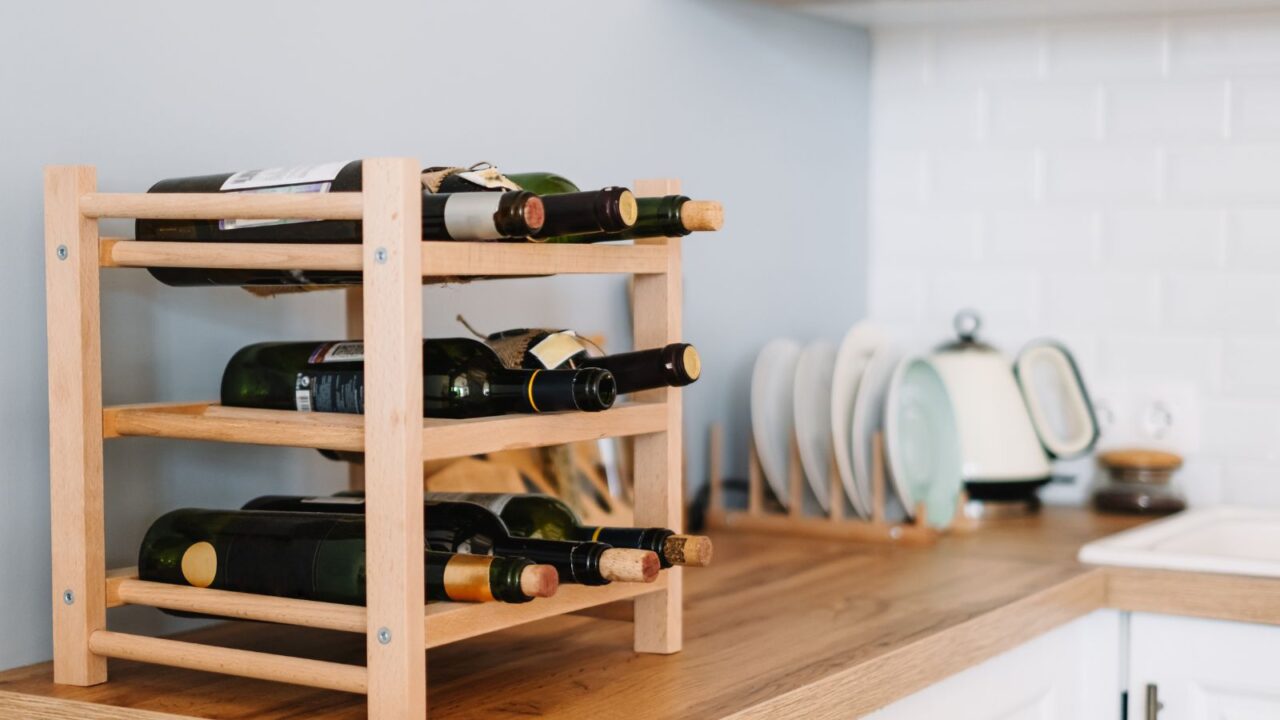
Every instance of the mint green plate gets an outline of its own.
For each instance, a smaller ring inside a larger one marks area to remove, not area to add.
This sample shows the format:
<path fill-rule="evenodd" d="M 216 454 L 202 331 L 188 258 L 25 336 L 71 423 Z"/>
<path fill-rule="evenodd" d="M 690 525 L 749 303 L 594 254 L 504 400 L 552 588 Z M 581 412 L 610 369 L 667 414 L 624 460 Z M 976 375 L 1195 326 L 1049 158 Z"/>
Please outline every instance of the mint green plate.
<path fill-rule="evenodd" d="M 939 528 L 949 526 L 955 514 L 962 486 L 962 460 L 958 429 L 950 397 L 939 374 L 928 360 L 918 357 L 909 357 L 900 362 L 891 378 L 885 409 L 885 447 L 889 472 L 894 486 L 908 513 L 914 517 L 917 505 L 923 503 L 927 524 Z"/>

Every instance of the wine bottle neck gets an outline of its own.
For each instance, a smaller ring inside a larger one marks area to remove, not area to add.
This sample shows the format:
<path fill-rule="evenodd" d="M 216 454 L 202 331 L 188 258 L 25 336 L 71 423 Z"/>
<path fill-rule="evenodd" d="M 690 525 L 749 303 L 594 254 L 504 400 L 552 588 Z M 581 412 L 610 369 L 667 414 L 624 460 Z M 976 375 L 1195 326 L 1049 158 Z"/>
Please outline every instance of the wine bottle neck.
<path fill-rule="evenodd" d="M 631 548 L 651 551 L 657 554 L 663 568 L 671 567 L 671 563 L 664 557 L 664 543 L 667 538 L 674 534 L 671 530 L 663 528 L 601 527 L 583 528 L 590 533 L 589 537 L 595 541 L 619 548 Z"/>
<path fill-rule="evenodd" d="M 579 364 L 583 366 L 606 369 L 613 373 L 618 393 L 622 394 L 664 387 L 681 387 L 694 382 L 700 375 L 700 357 L 693 345 L 674 343 L 664 347 L 582 359 Z"/>

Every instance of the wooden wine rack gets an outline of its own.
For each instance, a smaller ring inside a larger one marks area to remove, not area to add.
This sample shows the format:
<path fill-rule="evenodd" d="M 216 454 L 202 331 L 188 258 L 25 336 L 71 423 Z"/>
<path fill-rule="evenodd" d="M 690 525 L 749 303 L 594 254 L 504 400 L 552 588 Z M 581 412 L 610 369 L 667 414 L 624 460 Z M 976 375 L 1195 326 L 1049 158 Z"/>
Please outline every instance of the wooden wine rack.
<path fill-rule="evenodd" d="M 314 194 L 100 194 L 92 166 L 55 166 L 45 170 L 45 206 L 50 408 L 54 680 L 58 683 L 85 686 L 106 682 L 108 657 L 368 694 L 369 718 L 423 718 L 426 713 L 426 648 L 619 600 L 634 599 L 634 648 L 641 653 L 675 653 L 682 647 L 681 568 L 667 569 L 655 583 L 563 587 L 555 597 L 519 604 L 423 604 L 423 460 L 543 445 L 634 435 L 635 523 L 676 528 L 681 525 L 681 398 L 679 388 L 651 391 L 603 413 L 500 417 L 457 421 L 422 419 L 422 285 L 424 278 L 605 273 L 634 274 L 633 328 L 638 348 L 680 341 L 680 239 L 651 239 L 623 245 L 589 245 L 422 242 L 420 227 L 421 203 L 420 164 L 409 158 L 364 160 L 362 192 Z M 103 439 L 142 436 L 364 451 L 367 474 L 367 608 L 140 581 L 133 569 L 107 570 L 104 555 Z M 108 407 L 102 405 L 99 269 L 146 267 L 264 268 L 362 271 L 360 318 L 366 350 L 366 413 L 362 416 L 231 408 L 212 403 L 165 403 Z M 108 629 L 106 609 L 131 604 L 366 634 L 367 666 L 351 665 L 122 633 Z M 198 219 L 259 218 L 362 220 L 362 245 L 336 245 L 151 242 L 99 237 L 100 218 Z M 677 180 L 636 182 L 638 195 L 676 194 Z"/>

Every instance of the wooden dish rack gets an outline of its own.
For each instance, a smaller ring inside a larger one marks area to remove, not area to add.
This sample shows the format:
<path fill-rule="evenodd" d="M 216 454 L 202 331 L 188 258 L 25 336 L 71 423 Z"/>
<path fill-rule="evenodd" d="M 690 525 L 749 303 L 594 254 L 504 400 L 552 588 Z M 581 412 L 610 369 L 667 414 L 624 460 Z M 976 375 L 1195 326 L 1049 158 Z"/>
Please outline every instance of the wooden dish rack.
<path fill-rule="evenodd" d="M 763 470 L 754 440 L 749 441 L 747 508 L 743 511 L 725 507 L 722 462 L 723 431 L 718 424 L 710 428 L 709 451 L 709 495 L 706 517 L 708 528 L 743 530 L 850 541 L 924 546 L 934 544 L 942 531 L 927 524 L 924 502 L 917 503 L 910 522 L 899 523 L 887 521 L 885 512 L 887 487 L 882 433 L 877 432 L 872 440 L 871 485 L 871 518 L 844 517 L 846 493 L 838 472 L 834 449 L 828 458 L 829 510 L 824 516 L 805 515 L 803 511 L 805 476 L 800 458 L 798 440 L 793 434 L 789 442 L 787 510 L 783 513 L 766 510 Z M 947 531 L 967 531 L 973 529 L 963 512 L 968 497 L 962 490 Z"/>
<path fill-rule="evenodd" d="M 424 603 L 423 462 L 427 460 L 609 437 L 634 436 L 635 522 L 678 529 L 681 521 L 681 397 L 678 388 L 650 391 L 603 413 L 512 416 L 462 420 L 422 419 L 422 286 L 424 279 L 598 273 L 634 274 L 633 339 L 639 348 L 680 341 L 681 241 L 664 238 L 617 245 L 424 242 L 421 238 L 421 167 L 413 158 L 365 159 L 361 192 L 310 194 L 123 194 L 98 192 L 92 166 L 50 166 L 45 173 L 46 280 L 49 354 L 54 682 L 82 686 L 106 682 L 108 657 L 367 694 L 370 719 L 426 717 L 426 649 L 544 618 L 634 598 L 634 648 L 641 653 L 675 653 L 682 647 L 682 569 L 668 568 L 655 583 L 562 587 L 556 596 L 523 604 Z M 108 570 L 104 562 L 103 440 L 134 436 L 161 437 L 365 452 L 367 475 L 367 608 L 140 581 L 134 569 Z M 363 271 L 361 320 L 366 353 L 364 416 L 223 407 L 215 403 L 166 403 L 102 407 L 99 269 L 187 267 Z M 365 634 L 368 664 L 352 665 L 123 633 L 107 629 L 107 608 L 130 604 Z M 247 218 L 361 220 L 362 245 L 151 242 L 99 237 L 100 218 L 196 219 Z M 676 194 L 677 180 L 636 182 L 637 195 Z"/>

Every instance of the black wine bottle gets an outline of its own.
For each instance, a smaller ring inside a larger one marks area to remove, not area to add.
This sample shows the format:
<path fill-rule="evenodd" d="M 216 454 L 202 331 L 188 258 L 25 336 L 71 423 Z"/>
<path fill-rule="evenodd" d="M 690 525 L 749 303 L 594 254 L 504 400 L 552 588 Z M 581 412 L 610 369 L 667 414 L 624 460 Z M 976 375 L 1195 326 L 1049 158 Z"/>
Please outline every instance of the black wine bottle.
<path fill-rule="evenodd" d="M 506 366 L 528 369 L 557 369 L 594 367 L 609 370 L 614 377 L 618 394 L 623 394 L 664 387 L 682 387 L 695 382 L 700 376 L 700 357 L 695 347 L 686 343 L 673 343 L 662 347 L 617 354 L 594 356 L 590 354 L 589 345 L 572 331 L 548 329 L 512 329 L 488 335 L 485 340 Z"/>
<path fill-rule="evenodd" d="M 723 207 L 716 201 L 697 201 L 681 195 L 636 198 L 636 220 L 631 227 L 614 231 L 588 232 L 565 238 L 557 238 L 552 241 L 587 243 L 658 237 L 681 237 L 696 231 L 717 231 L 723 226 Z M 578 192 L 577 186 L 561 176 L 543 172 L 515 173 L 505 176 L 515 185 L 543 196 L 544 201 L 551 201 L 560 194 Z"/>
<path fill-rule="evenodd" d="M 705 566 L 711 562 L 712 544 L 708 537 L 678 534 L 669 529 L 657 527 L 643 528 L 583 525 L 570 507 L 556 497 L 540 494 L 427 493 L 427 502 L 445 501 L 474 503 L 483 506 L 502 519 L 512 534 L 523 537 L 562 540 L 603 542 L 612 546 L 651 550 L 657 554 L 664 568 L 674 565 Z"/>
<path fill-rule="evenodd" d="M 566 410 L 599 411 L 609 408 L 617 395 L 613 376 L 606 370 L 595 368 L 547 371 L 507 369 L 486 344 L 466 338 L 423 340 L 424 391 L 424 415 L 430 417 L 461 418 L 517 413 L 531 413 Z M 358 341 L 261 343 L 241 348 L 228 362 L 222 378 L 221 403 L 230 406 L 325 412 L 364 413 L 363 344 Z"/>
<path fill-rule="evenodd" d="M 633 227 L 638 220 L 638 204 L 634 194 L 628 189 L 614 186 L 592 191 L 582 191 L 575 185 L 561 176 L 548 173 L 528 173 L 520 176 L 519 186 L 524 190 L 538 194 L 543 201 L 545 218 L 542 228 L 532 236 L 536 239 L 549 242 L 579 242 L 578 237 L 624 232 Z M 462 172 L 443 176 L 435 183 L 440 192 L 457 193 L 503 190 L 513 186 L 509 183 L 481 181 L 474 173 Z M 509 176 L 506 180 L 515 181 L 515 176 Z"/>
<path fill-rule="evenodd" d="M 353 605 L 365 604 L 366 561 L 364 517 L 335 514 L 179 509 L 161 516 L 148 529 L 139 552 L 138 573 L 144 580 Z M 425 553 L 425 596 L 426 600 L 523 602 L 553 595 L 559 582 L 553 568 L 516 557 L 476 556 L 429 551 Z"/>
<path fill-rule="evenodd" d="M 499 517 L 481 505 L 467 502 L 427 502 L 425 506 L 425 523 L 428 546 L 431 550 L 521 557 L 557 568 L 561 582 L 603 586 L 611 581 L 652 582 L 661 566 L 661 559 L 648 549 L 616 548 L 602 542 L 557 540 L 519 537 L 511 533 Z M 319 497 L 281 496 L 263 496 L 246 503 L 244 509 L 290 512 L 364 513 L 364 504 L 359 496 Z"/>
<path fill-rule="evenodd" d="M 424 191 L 422 197 L 422 239 L 480 241 L 527 238 L 541 231 L 545 210 L 540 198 L 528 191 L 492 193 L 437 194 Z M 138 240 L 157 241 L 336 244 L 361 242 L 362 235 L 361 221 L 251 220 L 238 219 L 208 220 L 138 220 L 134 230 Z M 148 192 L 181 193 L 293 193 L 352 192 L 361 190 L 361 161 L 168 179 L 155 183 Z M 359 284 L 362 276 L 359 272 L 343 271 L 174 268 L 151 268 L 151 275 L 172 286 L 217 285 L 300 285 Z"/>
<path fill-rule="evenodd" d="M 553 242 L 588 243 L 656 237 L 681 237 L 696 231 L 717 231 L 723 226 L 723 209 L 720 203 L 713 201 L 697 201 L 681 195 L 636 198 L 636 221 L 630 228 L 613 231 L 589 232 L 568 237 L 553 238 Z M 516 173 L 505 176 L 512 184 L 507 187 L 517 187 L 537 193 L 547 202 L 562 194 L 578 192 L 577 186 L 562 176 L 544 172 Z M 544 234 L 552 234 L 544 229 Z"/>

